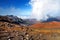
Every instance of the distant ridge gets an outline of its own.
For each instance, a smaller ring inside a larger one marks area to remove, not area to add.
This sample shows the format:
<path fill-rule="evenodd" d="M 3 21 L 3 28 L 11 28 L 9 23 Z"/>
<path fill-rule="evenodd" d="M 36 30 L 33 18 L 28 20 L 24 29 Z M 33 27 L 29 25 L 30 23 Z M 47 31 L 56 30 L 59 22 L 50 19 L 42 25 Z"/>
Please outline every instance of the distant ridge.
<path fill-rule="evenodd" d="M 28 26 L 34 24 L 35 21 L 30 21 L 32 20 L 34 19 L 29 20 L 31 19 L 27 20 L 28 19 L 25 20 L 16 16 L 10 15 L 6 15 L 4 16 L 0 15 L 0 21 L 5 22 L 7 22 L 20 25 Z"/>
<path fill-rule="evenodd" d="M 0 16 L 0 21 L 11 22 L 9 23 L 14 23 L 18 24 L 23 23 L 23 20 L 22 19 L 17 17 L 18 16 L 9 15 L 5 15 L 7 16 Z"/>
<path fill-rule="evenodd" d="M 56 21 L 60 22 L 60 17 L 49 17 L 48 19 L 43 21 L 44 22 L 49 22 Z"/>

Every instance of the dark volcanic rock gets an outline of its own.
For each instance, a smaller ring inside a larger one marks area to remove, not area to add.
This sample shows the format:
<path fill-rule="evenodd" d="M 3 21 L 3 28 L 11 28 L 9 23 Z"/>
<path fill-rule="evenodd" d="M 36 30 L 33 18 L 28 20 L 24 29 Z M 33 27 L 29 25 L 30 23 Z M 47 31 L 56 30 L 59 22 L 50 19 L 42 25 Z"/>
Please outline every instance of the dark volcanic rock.
<path fill-rule="evenodd" d="M 0 21 L 8 22 L 11 23 L 20 24 L 24 24 L 26 22 L 24 21 L 20 18 L 19 18 L 16 16 L 10 15 L 6 15 L 8 16 L 0 16 Z"/>

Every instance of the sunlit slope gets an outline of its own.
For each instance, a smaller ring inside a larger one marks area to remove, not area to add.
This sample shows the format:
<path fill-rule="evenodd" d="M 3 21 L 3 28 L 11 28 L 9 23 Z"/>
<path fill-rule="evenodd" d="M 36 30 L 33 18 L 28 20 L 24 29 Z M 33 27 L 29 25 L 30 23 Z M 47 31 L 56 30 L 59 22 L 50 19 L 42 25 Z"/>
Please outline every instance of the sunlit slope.
<path fill-rule="evenodd" d="M 60 28 L 60 22 L 52 21 L 54 22 L 47 22 L 43 23 L 45 22 L 41 23 L 43 22 L 40 23 L 40 22 L 30 26 L 30 27 L 35 28 Z"/>
<path fill-rule="evenodd" d="M 28 27 L 29 26 L 25 27 L 27 26 L 23 26 L 16 24 L 14 24 L 6 22 L 0 22 L 0 31 L 1 29 L 5 31 L 11 31 L 9 32 L 13 31 L 17 31 L 21 32 L 25 31 L 23 32 L 34 33 L 32 34 L 40 32 L 39 33 L 41 32 L 46 33 L 53 33 L 51 32 L 56 33 L 60 33 L 60 23 L 59 25 L 60 22 L 54 22 L 42 23 L 38 23 Z"/>

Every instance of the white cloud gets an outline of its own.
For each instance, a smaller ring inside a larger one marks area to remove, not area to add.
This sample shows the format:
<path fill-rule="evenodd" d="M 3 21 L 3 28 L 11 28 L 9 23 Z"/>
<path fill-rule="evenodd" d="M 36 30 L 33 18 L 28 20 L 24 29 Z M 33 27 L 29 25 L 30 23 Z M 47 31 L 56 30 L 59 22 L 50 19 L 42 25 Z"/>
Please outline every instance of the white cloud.
<path fill-rule="evenodd" d="M 18 16 L 19 18 L 26 19 L 30 19 L 30 16 Z"/>
<path fill-rule="evenodd" d="M 48 19 L 47 14 L 52 15 L 57 14 L 60 9 L 59 10 L 60 6 L 60 0 L 32 0 L 28 3 L 32 6 L 32 11 L 31 18 L 36 18 L 38 20 L 47 19 L 47 17 Z"/>

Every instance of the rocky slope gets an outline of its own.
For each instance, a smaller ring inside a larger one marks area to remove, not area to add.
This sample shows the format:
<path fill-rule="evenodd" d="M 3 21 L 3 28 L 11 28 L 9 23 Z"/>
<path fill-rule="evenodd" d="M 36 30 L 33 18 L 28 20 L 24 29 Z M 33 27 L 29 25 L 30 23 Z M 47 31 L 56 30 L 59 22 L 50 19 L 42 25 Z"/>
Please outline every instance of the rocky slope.
<path fill-rule="evenodd" d="M 19 23 L 24 23 L 24 21 L 20 18 L 19 18 L 16 16 L 10 15 L 6 15 L 8 16 L 0 16 L 0 21 L 3 21 L 12 23 L 21 24 Z"/>
<path fill-rule="evenodd" d="M 23 24 L 23 21 L 22 20 L 18 18 L 17 20 L 14 20 L 18 17 L 6 16 L 0 16 L 0 40 L 60 40 L 60 28 L 59 30 L 60 26 L 60 24 L 59 26 L 60 22 L 57 22 L 53 21 L 55 22 L 42 23 L 37 23 L 33 25 L 28 27 L 29 26 L 24 26 L 20 24 Z M 51 28 L 55 28 L 53 29 L 51 29 Z M 49 28 L 50 28 L 49 30 L 48 28 Z M 11 19 L 12 19 L 12 20 L 11 21 Z M 56 26 L 57 26 L 57 27 L 56 28 Z"/>
<path fill-rule="evenodd" d="M 60 40 L 60 29 L 52 29 L 54 30 L 48 29 L 42 29 L 29 27 L 26 27 L 16 24 L 5 22 L 0 22 L 0 40 Z"/>

